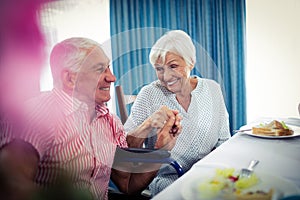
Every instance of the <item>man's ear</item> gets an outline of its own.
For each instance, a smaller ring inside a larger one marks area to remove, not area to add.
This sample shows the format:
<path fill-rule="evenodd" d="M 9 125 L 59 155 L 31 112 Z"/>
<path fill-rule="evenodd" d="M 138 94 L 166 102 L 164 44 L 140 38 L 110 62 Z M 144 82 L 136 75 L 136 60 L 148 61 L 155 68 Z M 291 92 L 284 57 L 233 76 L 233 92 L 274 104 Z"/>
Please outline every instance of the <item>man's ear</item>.
<path fill-rule="evenodd" d="M 62 82 L 63 84 L 63 88 L 70 90 L 73 90 L 75 86 L 76 78 L 76 73 L 69 70 L 68 69 L 64 69 L 61 73 Z"/>

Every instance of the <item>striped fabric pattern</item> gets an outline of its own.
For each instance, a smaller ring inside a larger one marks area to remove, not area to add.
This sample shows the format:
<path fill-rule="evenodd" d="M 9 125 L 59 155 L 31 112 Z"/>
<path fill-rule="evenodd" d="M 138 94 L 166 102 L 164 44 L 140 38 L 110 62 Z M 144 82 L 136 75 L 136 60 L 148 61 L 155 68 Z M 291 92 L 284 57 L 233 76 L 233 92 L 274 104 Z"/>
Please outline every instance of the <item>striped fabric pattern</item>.
<path fill-rule="evenodd" d="M 51 92 L 45 92 L 36 98 L 29 101 L 25 109 L 27 110 L 27 124 L 22 135 L 16 136 L 23 140 L 29 142 L 37 151 L 40 157 L 39 167 L 35 181 L 39 187 L 48 187 L 55 183 L 61 175 L 67 176 L 70 182 L 77 188 L 90 191 L 94 195 L 96 199 L 107 199 L 107 190 L 116 146 L 127 147 L 126 139 L 124 129 L 120 120 L 115 115 L 111 114 L 106 107 L 97 105 L 95 110 L 96 114 L 94 118 L 90 120 L 87 105 L 54 88 Z"/>

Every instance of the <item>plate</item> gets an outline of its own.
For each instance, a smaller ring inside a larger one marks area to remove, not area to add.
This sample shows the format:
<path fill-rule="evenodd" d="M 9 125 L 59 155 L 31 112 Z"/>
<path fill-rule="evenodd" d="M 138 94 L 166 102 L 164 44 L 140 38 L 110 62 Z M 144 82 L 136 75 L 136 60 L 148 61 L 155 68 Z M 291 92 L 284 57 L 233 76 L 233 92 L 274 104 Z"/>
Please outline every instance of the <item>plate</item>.
<path fill-rule="evenodd" d="M 287 125 L 300 126 L 300 118 L 288 118 L 284 120 L 283 120 Z"/>
<path fill-rule="evenodd" d="M 228 168 L 232 167 L 226 164 L 215 162 L 202 162 L 200 163 L 195 163 L 193 166 L 193 168 L 198 168 L 196 167 L 202 168 L 201 171 L 206 170 L 210 171 L 217 168 L 222 169 Z"/>
<path fill-rule="evenodd" d="M 263 138 L 279 139 L 287 138 L 291 138 L 295 137 L 300 136 L 300 127 L 296 126 L 294 126 L 288 125 L 290 129 L 291 129 L 295 132 L 294 133 L 293 135 L 281 136 L 273 136 L 261 135 L 253 134 L 252 131 L 244 131 L 243 133 L 247 134 L 247 135 Z"/>
<path fill-rule="evenodd" d="M 293 183 L 280 177 L 262 173 L 256 173 L 260 180 L 260 182 L 256 185 L 243 191 L 246 191 L 244 192 L 251 191 L 258 191 L 256 190 L 269 191 L 272 187 L 274 190 L 272 200 L 276 200 L 293 195 L 299 195 L 300 193 L 300 188 L 299 188 Z M 199 169 L 199 173 L 195 174 L 190 178 L 185 181 L 181 190 L 181 196 L 186 200 L 202 200 L 206 198 L 201 197 L 196 187 L 203 182 L 208 179 L 213 177 L 216 171 L 212 170 L 208 171 L 204 169 L 203 171 Z M 209 200 L 215 200 L 219 198 L 217 197 L 213 198 L 209 198 Z"/>

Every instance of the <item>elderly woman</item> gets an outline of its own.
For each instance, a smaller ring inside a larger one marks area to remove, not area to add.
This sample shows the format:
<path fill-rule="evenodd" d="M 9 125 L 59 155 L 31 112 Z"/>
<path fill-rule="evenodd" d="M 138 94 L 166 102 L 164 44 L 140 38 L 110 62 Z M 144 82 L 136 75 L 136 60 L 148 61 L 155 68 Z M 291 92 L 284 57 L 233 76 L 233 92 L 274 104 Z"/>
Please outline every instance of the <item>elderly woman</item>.
<path fill-rule="evenodd" d="M 175 147 L 171 150 L 172 157 L 178 161 L 183 167 L 186 172 L 192 167 L 192 165 L 204 157 L 217 147 L 230 138 L 228 114 L 225 105 L 220 86 L 215 81 L 190 75 L 191 71 L 194 67 L 196 60 L 196 52 L 195 47 L 191 39 L 185 32 L 179 30 L 175 30 L 166 33 L 155 43 L 151 50 L 149 58 L 156 72 L 158 79 L 148 85 L 143 87 L 131 109 L 131 113 L 125 125 L 125 130 L 129 134 L 147 119 L 154 121 L 158 121 L 164 118 L 159 118 L 153 115 L 163 104 L 173 110 L 178 110 L 182 118 L 182 131 L 178 138 Z M 157 176 L 152 182 L 149 187 L 153 196 L 176 180 L 177 175 L 174 169 L 167 165 L 160 168 Z M 155 128 L 145 141 L 145 145 L 150 148 L 153 148 L 156 140 Z"/>

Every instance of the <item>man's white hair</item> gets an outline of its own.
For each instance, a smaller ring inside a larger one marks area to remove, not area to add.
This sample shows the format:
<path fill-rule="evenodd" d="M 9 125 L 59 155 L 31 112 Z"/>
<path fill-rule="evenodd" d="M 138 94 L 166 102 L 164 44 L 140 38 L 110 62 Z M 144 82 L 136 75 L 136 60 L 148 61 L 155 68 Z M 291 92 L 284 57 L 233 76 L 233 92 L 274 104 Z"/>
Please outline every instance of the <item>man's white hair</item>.
<path fill-rule="evenodd" d="M 61 79 L 60 75 L 63 69 L 68 69 L 71 71 L 76 72 L 80 71 L 81 65 L 82 63 L 85 59 L 96 47 L 101 48 L 100 44 L 90 39 L 86 38 L 76 37 L 75 37 L 64 40 L 53 47 L 50 57 L 50 63 L 53 79 L 53 83 L 55 87 L 60 87 L 62 83 L 61 84 Z"/>

